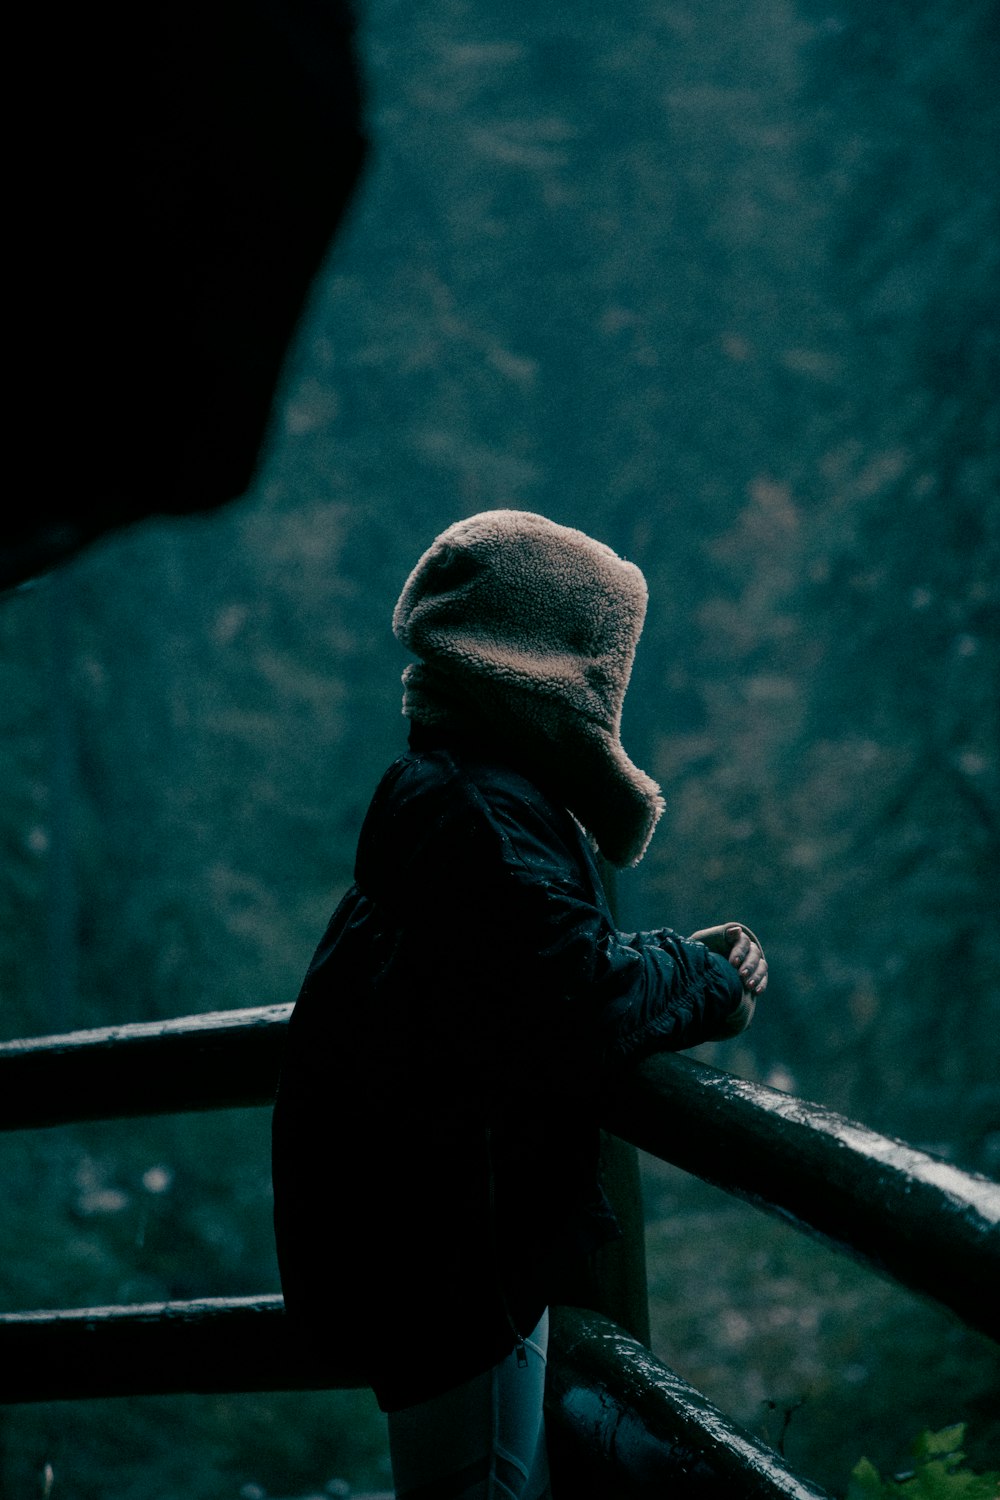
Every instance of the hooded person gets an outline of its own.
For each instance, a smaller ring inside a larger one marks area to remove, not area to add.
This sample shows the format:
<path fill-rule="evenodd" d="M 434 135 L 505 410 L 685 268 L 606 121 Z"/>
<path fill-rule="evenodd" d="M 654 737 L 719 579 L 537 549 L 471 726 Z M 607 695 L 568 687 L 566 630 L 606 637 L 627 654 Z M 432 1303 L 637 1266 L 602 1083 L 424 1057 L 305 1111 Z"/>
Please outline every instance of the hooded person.
<path fill-rule="evenodd" d="M 471 517 L 447 529 L 422 556 L 407 581 L 393 615 L 395 636 L 421 660 L 405 670 L 403 714 L 423 726 L 464 728 L 474 723 L 559 787 L 563 799 L 612 865 L 634 865 L 641 859 L 664 806 L 658 785 L 631 762 L 620 742 L 622 708 L 647 607 L 647 589 L 641 570 L 582 532 L 523 511 L 495 510 Z"/>
<path fill-rule="evenodd" d="M 640 1056 L 737 1034 L 766 983 L 766 962 L 750 930 L 731 922 L 684 939 L 670 928 L 627 934 L 617 928 L 602 883 L 597 855 L 622 868 L 640 861 L 663 809 L 659 788 L 626 754 L 620 739 L 622 708 L 648 601 L 641 570 L 581 531 L 526 511 L 493 510 L 459 521 L 438 536 L 413 569 L 394 608 L 393 632 L 416 659 L 402 674 L 410 744 L 380 780 L 361 829 L 354 874 L 308 969 L 290 1023 L 272 1129 L 276 1243 L 289 1322 L 306 1357 L 337 1370 L 346 1359 L 387 1412 L 397 1493 L 482 1498 L 502 1452 L 508 1493 L 531 1500 L 546 1493 L 541 1399 L 546 1309 L 566 1258 L 591 1252 L 620 1232 L 597 1179 L 601 1088 Z"/>

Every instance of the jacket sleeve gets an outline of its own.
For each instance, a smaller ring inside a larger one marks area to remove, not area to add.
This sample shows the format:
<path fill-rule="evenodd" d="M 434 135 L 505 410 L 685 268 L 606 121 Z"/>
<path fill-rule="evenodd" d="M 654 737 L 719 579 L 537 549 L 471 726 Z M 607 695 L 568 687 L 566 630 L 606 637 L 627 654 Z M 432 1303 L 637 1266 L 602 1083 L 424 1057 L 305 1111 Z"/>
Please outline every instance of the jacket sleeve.
<path fill-rule="evenodd" d="M 430 968 L 458 970 L 497 997 L 508 1027 L 550 1054 L 562 1047 L 570 1064 L 598 1074 L 656 1050 L 679 1050 L 725 1035 L 728 1020 L 739 1007 L 743 991 L 734 969 L 703 946 L 667 930 L 628 934 L 617 930 L 588 870 L 585 847 L 576 825 L 562 809 L 502 781 L 485 786 L 464 781 L 442 797 L 430 820 L 435 832 L 419 868 L 410 868 L 407 884 L 415 896 L 411 919 L 436 927 L 434 941 L 421 946 Z"/>
<path fill-rule="evenodd" d="M 621 1027 L 617 1028 L 612 1048 L 617 1057 L 641 1056 L 657 1050 L 681 1050 L 709 1040 L 720 1040 L 732 1035 L 735 1017 L 742 1017 L 743 989 L 733 966 L 698 942 L 689 940 L 668 929 L 629 934 L 615 933 L 619 947 L 618 963 L 628 966 L 630 950 L 640 954 L 644 963 L 653 965 L 665 1001 L 648 1020 L 643 1014 L 632 1015 L 627 1004 L 623 1007 Z"/>

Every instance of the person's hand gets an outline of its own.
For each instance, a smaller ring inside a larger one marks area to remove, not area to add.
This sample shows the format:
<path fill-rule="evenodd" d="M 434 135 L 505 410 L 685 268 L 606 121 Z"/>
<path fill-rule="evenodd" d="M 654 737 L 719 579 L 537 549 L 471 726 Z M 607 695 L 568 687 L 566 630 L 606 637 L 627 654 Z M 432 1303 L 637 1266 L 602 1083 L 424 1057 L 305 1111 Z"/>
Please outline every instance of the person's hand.
<path fill-rule="evenodd" d="M 729 922 L 691 934 L 691 939 L 701 942 L 712 951 L 726 958 L 737 969 L 743 989 L 741 1002 L 727 1019 L 713 1040 L 725 1040 L 735 1037 L 748 1027 L 753 1018 L 757 998 L 767 987 L 768 967 L 758 938 L 741 923 Z"/>
<path fill-rule="evenodd" d="M 766 989 L 768 978 L 768 965 L 759 941 L 749 930 L 738 924 L 728 924 L 725 930 L 727 940 L 732 943 L 728 953 L 728 960 L 738 971 L 745 991 L 756 998 Z"/>
<path fill-rule="evenodd" d="M 691 939 L 699 941 L 711 950 L 726 958 L 737 970 L 745 992 L 755 998 L 766 989 L 768 977 L 768 966 L 758 939 L 747 927 L 735 922 L 729 922 L 691 934 Z"/>

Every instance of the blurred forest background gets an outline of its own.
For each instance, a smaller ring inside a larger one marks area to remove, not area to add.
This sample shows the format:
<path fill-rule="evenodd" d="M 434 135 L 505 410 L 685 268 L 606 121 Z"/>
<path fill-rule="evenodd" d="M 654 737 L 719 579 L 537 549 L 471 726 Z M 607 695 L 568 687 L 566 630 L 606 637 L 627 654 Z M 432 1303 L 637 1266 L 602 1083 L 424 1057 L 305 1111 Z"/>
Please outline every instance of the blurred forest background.
<path fill-rule="evenodd" d="M 644 568 L 652 602 L 625 713 L 626 747 L 664 786 L 668 809 L 644 864 L 620 882 L 624 925 L 694 927 L 736 915 L 762 934 L 773 980 L 748 1036 L 698 1053 L 717 1065 L 810 1097 L 985 1174 L 1000 1168 L 997 939 L 1000 282 L 998 16 L 990 0 L 620 0 L 612 6 L 533 0 L 366 0 L 359 20 L 373 158 L 292 349 L 258 480 L 249 496 L 209 517 L 137 525 L 0 601 L 3 865 L 0 988 L 5 1038 L 291 1000 L 329 911 L 349 881 L 359 821 L 380 772 L 405 740 L 390 610 L 410 566 L 439 529 L 465 513 L 511 504 L 593 532 Z M 858 1456 L 899 1469 L 919 1428 L 966 1420 L 977 1467 L 1000 1460 L 1000 1356 L 949 1317 L 673 1170 L 648 1162 L 645 1180 L 656 1351 L 741 1423 L 784 1447 L 791 1465 L 841 1495 Z M 2 1140 L 1 1301 L 6 1310 L 274 1291 L 266 1109 L 35 1132 Z M 388 1485 L 381 1419 L 367 1393 L 127 1400 L 7 1409 L 0 1419 L 0 1484 L 12 1500 L 41 1494 L 47 1463 L 53 1500 L 253 1500 Z"/>

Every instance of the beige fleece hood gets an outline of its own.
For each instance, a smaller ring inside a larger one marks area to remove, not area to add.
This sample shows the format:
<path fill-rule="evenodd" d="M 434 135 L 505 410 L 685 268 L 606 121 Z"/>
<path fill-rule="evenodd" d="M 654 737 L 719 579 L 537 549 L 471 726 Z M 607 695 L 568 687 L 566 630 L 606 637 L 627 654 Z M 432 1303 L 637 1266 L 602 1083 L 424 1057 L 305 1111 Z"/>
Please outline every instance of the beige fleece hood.
<path fill-rule="evenodd" d="M 402 590 L 393 615 L 393 629 L 399 641 L 420 659 L 404 671 L 403 714 L 426 725 L 459 725 L 472 719 L 494 729 L 501 738 L 516 745 L 562 793 L 567 806 L 591 833 L 605 857 L 616 866 L 634 865 L 641 859 L 663 807 L 659 786 L 629 760 L 619 740 L 622 706 L 646 612 L 647 588 L 640 570 L 588 535 L 530 512 L 494 509 L 460 521 L 443 532 L 421 557 Z"/>

